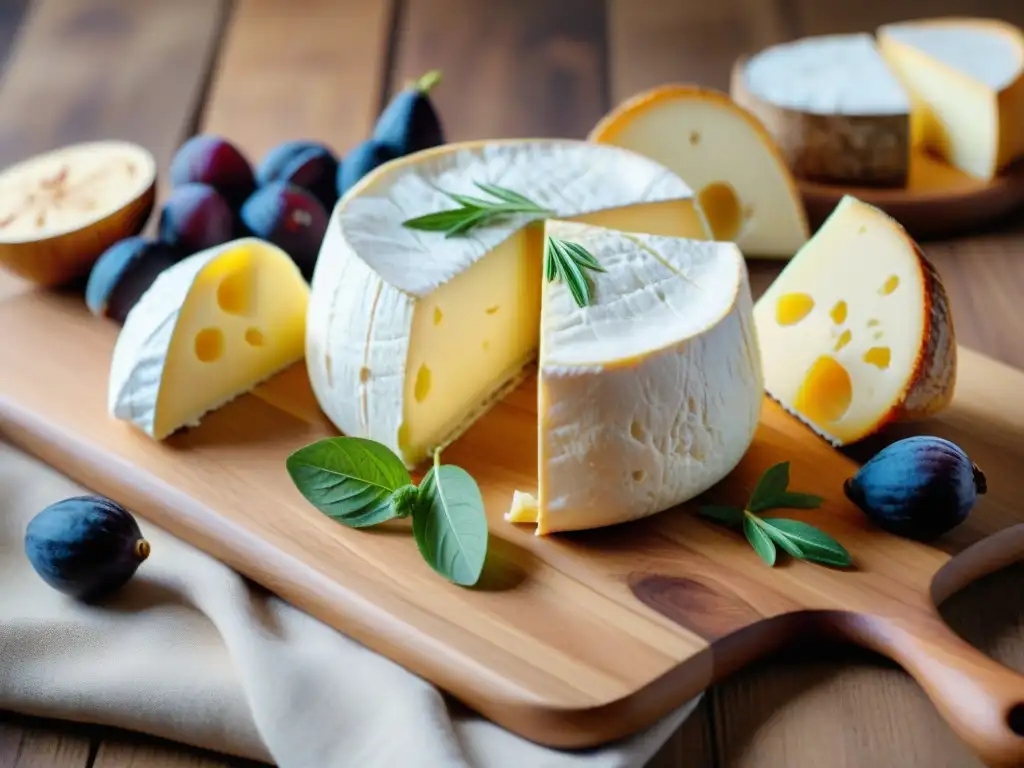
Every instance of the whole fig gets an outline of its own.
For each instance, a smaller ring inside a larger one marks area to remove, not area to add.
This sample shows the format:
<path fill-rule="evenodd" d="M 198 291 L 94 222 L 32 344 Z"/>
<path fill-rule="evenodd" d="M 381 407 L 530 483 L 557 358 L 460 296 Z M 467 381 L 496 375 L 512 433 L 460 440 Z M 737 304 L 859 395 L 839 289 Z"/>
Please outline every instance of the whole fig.
<path fill-rule="evenodd" d="M 118 241 L 103 253 L 91 270 L 85 292 L 86 303 L 91 313 L 97 316 L 110 318 L 122 324 L 127 315 L 160 273 L 177 262 L 181 254 L 165 243 L 140 236 L 134 236 Z"/>
<path fill-rule="evenodd" d="M 283 142 L 270 150 L 257 168 L 256 175 L 258 185 L 263 186 L 276 181 L 283 181 L 312 193 L 320 202 L 328 213 L 332 210 L 337 199 L 336 178 L 339 161 L 330 148 L 319 142 L 303 140 Z"/>
<path fill-rule="evenodd" d="M 278 181 L 259 188 L 242 206 L 241 217 L 245 227 L 255 236 L 276 245 L 286 252 L 297 265 L 307 281 L 311 281 L 313 272 L 327 226 L 327 214 L 318 200 L 309 193 L 297 187 Z"/>
<path fill-rule="evenodd" d="M 175 188 L 162 208 L 159 221 L 159 234 L 160 240 L 187 255 L 227 242 L 233 238 L 236 226 L 231 208 L 221 195 L 211 186 L 199 183 L 191 183 Z"/>
<path fill-rule="evenodd" d="M 175 154 L 169 167 L 169 178 L 173 187 L 194 183 L 202 183 L 211 186 L 219 192 L 233 209 L 237 209 L 255 187 L 254 173 L 249 161 L 237 147 L 225 139 L 216 135 L 202 134 L 188 139 Z"/>
<path fill-rule="evenodd" d="M 340 163 L 337 174 L 337 192 L 339 197 L 343 196 L 364 176 L 379 166 L 400 156 L 391 146 L 369 138 L 353 147 Z"/>
<path fill-rule="evenodd" d="M 444 143 L 444 135 L 441 123 L 430 97 L 430 91 L 441 81 L 441 71 L 435 70 L 425 74 L 412 84 L 395 95 L 377 119 L 372 136 L 374 140 L 389 147 L 396 156 L 403 156 Z"/>
<path fill-rule="evenodd" d="M 25 552 L 36 573 L 54 589 L 84 601 L 96 600 L 116 590 L 132 578 L 139 566 L 150 555 L 150 544 L 143 536 L 134 517 L 118 504 L 102 496 L 83 495 L 64 499 L 46 507 L 30 521 L 25 534 Z"/>
<path fill-rule="evenodd" d="M 844 494 L 878 526 L 897 535 L 924 541 L 939 537 L 964 521 L 975 504 L 978 496 L 987 492 L 986 476 L 960 447 L 947 439 L 931 436 L 914 436 L 897 441 L 877 453 L 844 483 Z"/>

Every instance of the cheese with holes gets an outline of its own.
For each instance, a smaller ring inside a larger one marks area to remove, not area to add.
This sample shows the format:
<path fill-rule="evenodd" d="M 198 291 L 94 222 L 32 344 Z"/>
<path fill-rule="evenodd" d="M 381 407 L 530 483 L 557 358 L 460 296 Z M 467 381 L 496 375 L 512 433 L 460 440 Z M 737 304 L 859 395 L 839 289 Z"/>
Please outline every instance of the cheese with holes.
<path fill-rule="evenodd" d="M 897 222 L 879 210 L 847 195 L 818 231 L 757 302 L 754 312 L 768 394 L 835 445 L 849 444 L 874 433 L 890 422 L 927 417 L 946 407 L 953 395 L 956 373 L 956 342 L 948 299 L 940 277 L 918 247 Z"/>
<path fill-rule="evenodd" d="M 999 20 L 950 18 L 907 22 L 884 26 L 878 31 L 879 46 L 888 63 L 910 92 L 912 99 L 912 140 L 914 145 L 932 150 L 957 167 L 977 178 L 991 179 L 1008 164 L 1024 155 L 1024 35 L 1019 28 Z"/>
<path fill-rule="evenodd" d="M 901 83 L 885 63 L 870 34 L 859 34 L 815 36 L 775 45 L 737 63 L 732 75 L 731 96 L 757 116 L 778 143 L 788 165 L 797 176 L 828 183 L 882 186 L 903 186 L 908 178 L 910 159 L 910 98 Z"/>
<path fill-rule="evenodd" d="M 668 167 L 693 188 L 716 240 L 734 241 L 746 255 L 754 257 L 789 258 L 809 239 L 807 218 L 793 178 L 776 145 L 760 123 L 722 93 L 705 88 L 672 85 L 655 88 L 625 101 L 600 121 L 590 134 L 590 140 L 634 150 Z"/>
<path fill-rule="evenodd" d="M 108 408 L 112 416 L 132 423 L 158 441 L 181 428 L 197 426 L 201 417 L 303 358 L 309 288 L 293 261 L 283 250 L 256 238 L 243 238 L 192 255 L 161 273 L 127 316 L 114 348 L 109 381 Z"/>
<path fill-rule="evenodd" d="M 473 230 L 466 236 L 452 237 L 403 227 L 405 219 L 457 207 L 442 191 L 483 196 L 473 183 L 495 184 L 527 197 L 560 218 L 581 220 L 616 228 L 703 239 L 708 233 L 688 186 L 663 166 L 626 150 L 569 140 L 504 140 L 443 145 L 387 163 L 365 177 L 340 200 L 333 213 L 313 277 L 307 328 L 306 361 L 313 390 L 323 411 L 344 434 L 374 439 L 396 452 L 410 468 L 451 442 L 518 382 L 538 351 L 542 276 L 543 223 L 523 213 Z"/>
<path fill-rule="evenodd" d="M 744 258 L 735 244 L 622 232 L 570 222 L 548 222 L 548 235 L 584 246 L 606 271 L 588 271 L 593 297 L 587 306 L 579 307 L 561 280 L 544 284 L 538 369 L 539 454 L 536 534 L 600 527 L 648 516 L 690 500 L 725 477 L 740 461 L 753 440 L 764 398 L 764 384 L 752 313 L 753 306 Z M 528 497 L 520 502 L 520 518 L 530 505 Z"/>

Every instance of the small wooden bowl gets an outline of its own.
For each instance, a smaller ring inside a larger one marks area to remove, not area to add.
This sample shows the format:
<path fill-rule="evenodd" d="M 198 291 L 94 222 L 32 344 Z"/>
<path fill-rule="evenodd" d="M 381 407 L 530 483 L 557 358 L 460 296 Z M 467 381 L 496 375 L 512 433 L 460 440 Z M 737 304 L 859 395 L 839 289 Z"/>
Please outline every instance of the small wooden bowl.
<path fill-rule="evenodd" d="M 67 146 L 28 158 L 0 172 L 0 265 L 18 275 L 45 287 L 65 284 L 85 275 L 105 250 L 117 241 L 142 232 L 155 204 L 157 171 L 154 156 L 143 147 L 123 141 L 98 141 Z"/>

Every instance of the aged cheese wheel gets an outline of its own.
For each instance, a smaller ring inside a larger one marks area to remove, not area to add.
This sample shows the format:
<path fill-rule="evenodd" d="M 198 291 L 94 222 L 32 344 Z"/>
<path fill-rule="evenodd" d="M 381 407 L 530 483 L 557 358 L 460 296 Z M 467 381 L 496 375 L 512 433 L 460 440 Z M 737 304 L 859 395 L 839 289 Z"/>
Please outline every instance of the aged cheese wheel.
<path fill-rule="evenodd" d="M 789 166 L 797 176 L 821 182 L 861 186 L 905 186 L 909 174 L 910 99 L 898 80 L 886 65 L 869 34 L 814 36 L 772 47 L 736 63 L 732 74 L 731 97 L 758 117 L 777 142 Z"/>

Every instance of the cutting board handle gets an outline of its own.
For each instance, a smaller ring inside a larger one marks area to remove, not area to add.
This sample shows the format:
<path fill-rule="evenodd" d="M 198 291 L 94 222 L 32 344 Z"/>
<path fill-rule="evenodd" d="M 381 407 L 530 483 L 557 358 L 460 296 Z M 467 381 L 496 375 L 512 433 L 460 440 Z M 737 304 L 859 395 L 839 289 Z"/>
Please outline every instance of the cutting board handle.
<path fill-rule="evenodd" d="M 899 664 L 917 680 L 949 725 L 991 768 L 1018 768 L 1024 765 L 1024 676 L 991 659 L 957 635 L 935 611 L 934 615 L 912 614 L 905 617 L 871 616 L 847 614 L 839 621 L 841 631 L 848 639 L 883 654 Z"/>

